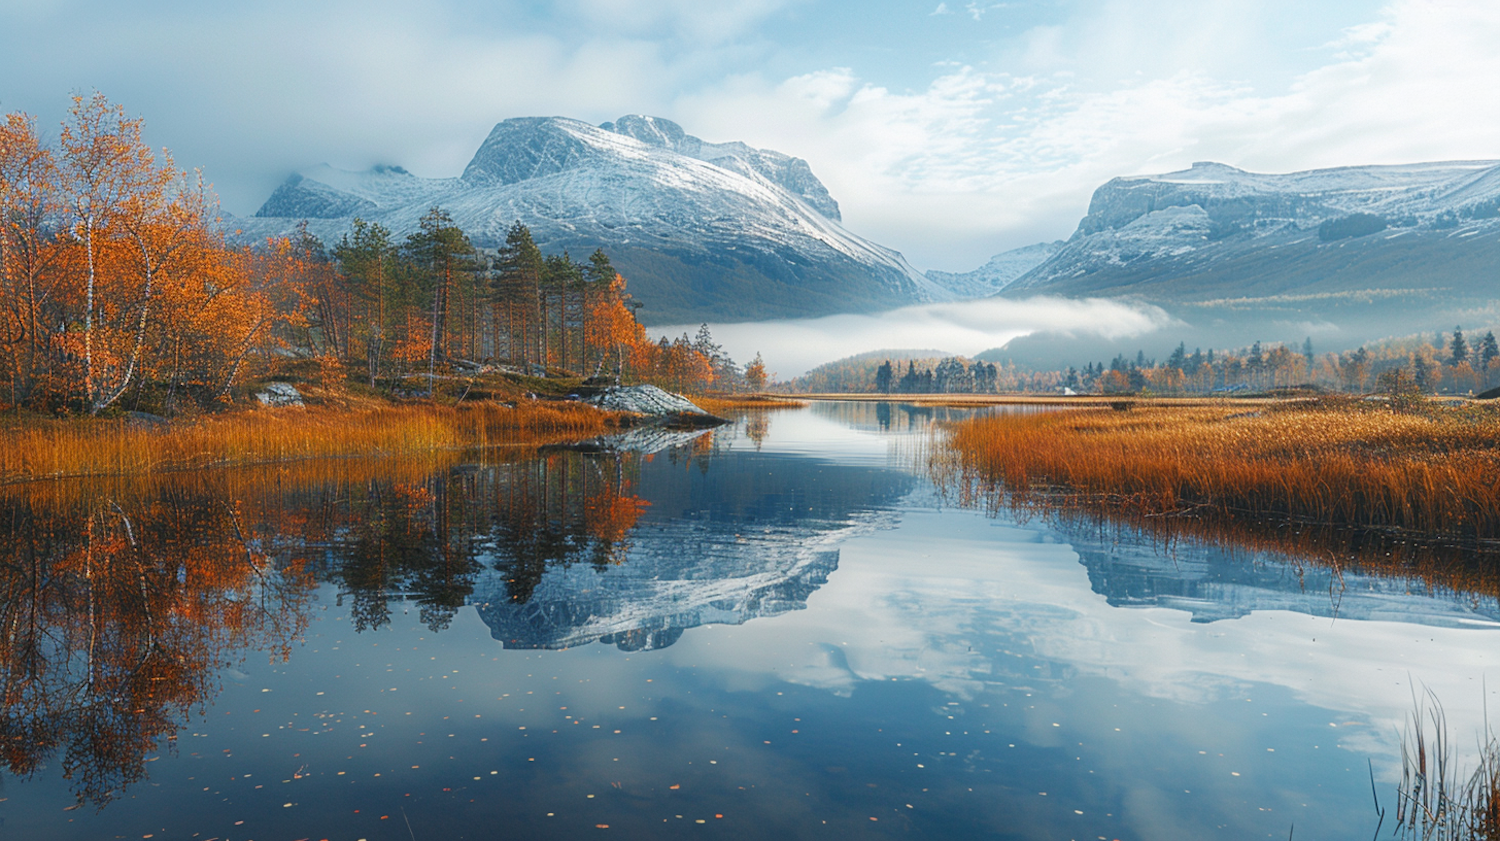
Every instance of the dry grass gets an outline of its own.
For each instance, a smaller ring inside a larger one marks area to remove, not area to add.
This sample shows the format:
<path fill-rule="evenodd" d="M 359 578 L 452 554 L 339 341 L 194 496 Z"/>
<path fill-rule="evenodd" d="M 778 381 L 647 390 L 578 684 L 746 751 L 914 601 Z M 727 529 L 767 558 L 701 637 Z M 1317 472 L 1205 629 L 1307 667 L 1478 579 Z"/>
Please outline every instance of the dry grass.
<path fill-rule="evenodd" d="M 799 408 L 807 405 L 806 401 L 757 394 L 751 395 L 716 394 L 690 396 L 691 401 L 709 413 L 721 415 L 737 411 L 752 410 L 766 410 Z"/>
<path fill-rule="evenodd" d="M 949 431 L 947 470 L 1019 501 L 1042 497 L 1152 517 L 1185 515 L 1324 524 L 1339 527 L 1389 529 L 1483 541 L 1500 539 L 1500 413 L 1477 407 L 1406 415 L 1343 400 L 1262 406 L 1253 412 L 1243 405 L 1147 406 L 1125 411 L 1090 409 L 987 417 L 959 423 Z"/>
<path fill-rule="evenodd" d="M 972 407 L 996 405 L 1092 407 L 1104 406 L 1124 402 L 1143 405 L 1184 406 L 1205 406 L 1222 405 L 1226 399 L 1217 397 L 1187 397 L 1143 398 L 1132 396 L 1025 394 L 891 394 L 869 393 L 809 393 L 796 395 L 798 399 L 858 402 L 884 402 L 924 406 Z M 1234 398 L 1234 404 L 1252 408 L 1277 402 L 1277 397 Z"/>
<path fill-rule="evenodd" d="M 315 407 L 300 409 L 251 410 L 206 417 L 164 429 L 145 428 L 126 420 L 31 420 L 0 427 L 0 484 L 66 477 L 132 475 L 332 457 L 363 456 L 406 456 L 442 450 L 507 446 L 530 446 L 576 440 L 603 433 L 618 423 L 618 416 L 575 403 L 522 403 L 513 408 L 492 404 L 445 406 L 422 403 L 339 408 Z"/>
<path fill-rule="evenodd" d="M 1500 743 L 1487 725 L 1479 740 L 1477 762 L 1471 772 L 1461 766 L 1440 702 L 1429 690 L 1424 698 L 1415 701 L 1402 742 L 1403 775 L 1397 794 L 1396 837 L 1428 841 L 1476 841 L 1500 838 Z"/>

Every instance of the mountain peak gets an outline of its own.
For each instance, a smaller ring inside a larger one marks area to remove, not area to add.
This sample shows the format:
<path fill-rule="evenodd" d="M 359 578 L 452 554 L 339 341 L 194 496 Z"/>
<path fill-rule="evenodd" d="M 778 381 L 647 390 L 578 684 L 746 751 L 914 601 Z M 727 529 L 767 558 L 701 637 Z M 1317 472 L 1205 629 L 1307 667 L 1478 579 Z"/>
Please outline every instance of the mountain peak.
<path fill-rule="evenodd" d="M 601 129 L 633 138 L 647 145 L 661 147 L 695 156 L 703 141 L 687 134 L 679 124 L 667 119 L 644 115 L 625 115 L 612 122 L 607 122 L 601 125 Z M 685 151 L 686 147 L 691 147 L 691 151 Z"/>
<path fill-rule="evenodd" d="M 314 235 L 336 242 L 357 217 L 382 224 L 398 237 L 414 231 L 429 208 L 441 205 L 481 248 L 499 245 L 515 220 L 525 222 L 543 249 L 584 253 L 603 246 L 631 280 L 632 292 L 647 305 L 641 318 L 664 322 L 821 315 L 951 298 L 952 294 L 912 269 L 901 256 L 842 229 L 836 202 L 802 159 L 738 142 L 710 143 L 693 136 L 668 119 L 629 114 L 602 126 L 563 117 L 518 117 L 496 123 L 458 178 L 421 178 L 390 164 L 355 173 L 324 166 L 301 172 L 280 187 L 257 213 L 258 223 L 240 228 L 248 238 L 287 232 L 305 218 Z"/>

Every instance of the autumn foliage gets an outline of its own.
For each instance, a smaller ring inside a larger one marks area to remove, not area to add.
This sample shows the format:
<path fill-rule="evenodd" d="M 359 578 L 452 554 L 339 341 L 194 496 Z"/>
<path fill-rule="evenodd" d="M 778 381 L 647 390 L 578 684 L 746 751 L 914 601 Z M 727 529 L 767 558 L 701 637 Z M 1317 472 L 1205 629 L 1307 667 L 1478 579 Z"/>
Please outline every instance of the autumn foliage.
<path fill-rule="evenodd" d="M 153 152 L 141 139 L 142 123 L 97 95 L 76 99 L 54 149 L 41 144 L 35 122 L 24 114 L 9 114 L 0 128 L 0 368 L 4 373 L 3 399 L 10 404 L 94 414 L 143 389 L 158 391 L 157 402 L 169 406 L 186 396 L 209 401 L 227 394 L 246 356 L 275 317 L 254 254 L 227 246 L 216 226 L 211 199 L 201 180 L 175 168 L 170 156 Z"/>
<path fill-rule="evenodd" d="M 726 383 L 735 367 L 707 338 L 652 342 L 635 319 L 625 282 L 601 250 L 581 264 L 564 255 L 543 255 L 519 221 L 493 254 L 475 247 L 442 208 L 432 208 L 403 242 L 379 225 L 358 220 L 337 243 L 325 244 L 305 231 L 249 247 L 228 241 L 213 197 L 200 176 L 178 170 L 168 154 L 145 145 L 142 121 L 98 95 L 76 98 L 55 144 L 44 144 L 35 121 L 24 113 L 8 114 L 0 129 L 0 405 L 91 416 L 112 409 L 142 409 L 168 415 L 232 403 L 242 382 L 276 375 L 287 360 L 313 359 L 325 385 L 354 379 L 391 393 L 432 394 L 437 378 L 465 374 L 492 363 L 532 376 L 601 374 L 695 391 Z M 425 376 L 425 390 L 407 380 Z"/>

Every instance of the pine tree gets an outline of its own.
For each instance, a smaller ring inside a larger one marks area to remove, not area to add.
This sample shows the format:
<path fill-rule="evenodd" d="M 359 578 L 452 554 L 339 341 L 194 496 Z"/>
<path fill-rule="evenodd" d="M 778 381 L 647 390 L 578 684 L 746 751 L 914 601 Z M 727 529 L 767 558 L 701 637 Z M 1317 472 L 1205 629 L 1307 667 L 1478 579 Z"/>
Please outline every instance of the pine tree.
<path fill-rule="evenodd" d="M 457 290 L 466 304 L 474 292 L 473 278 L 479 267 L 476 253 L 466 234 L 454 224 L 450 214 L 434 206 L 419 222 L 419 230 L 408 237 L 405 250 L 425 276 L 422 290 L 429 299 L 430 313 L 428 360 L 429 394 L 432 388 L 436 365 L 450 359 L 449 340 L 452 296 Z"/>
<path fill-rule="evenodd" d="M 1425 394 L 1431 390 L 1433 376 L 1433 366 L 1425 352 L 1414 355 L 1412 363 L 1413 367 L 1413 378 L 1416 388 Z"/>
<path fill-rule="evenodd" d="M 1479 351 L 1479 357 L 1481 364 L 1481 370 L 1487 370 L 1493 360 L 1500 356 L 1500 348 L 1492 331 L 1488 331 L 1482 339 Z"/>
<path fill-rule="evenodd" d="M 506 324 L 507 351 L 510 358 L 525 368 L 532 359 L 543 361 L 540 318 L 541 314 L 539 299 L 544 260 L 527 227 L 517 220 L 507 232 L 505 245 L 500 249 L 496 276 L 492 282 L 496 305 L 496 321 Z"/>
<path fill-rule="evenodd" d="M 892 386 L 893 370 L 890 360 L 886 360 L 876 371 L 875 384 L 875 390 L 879 393 L 890 394 Z"/>
<path fill-rule="evenodd" d="M 1314 356 L 1313 347 L 1310 336 L 1305 338 L 1303 345 L 1302 353 L 1306 360 L 1310 371 L 1314 361 Z"/>
<path fill-rule="evenodd" d="M 381 374 L 384 360 L 388 352 L 396 292 L 393 269 L 397 254 L 388 230 L 377 223 L 368 223 L 359 218 L 354 218 L 351 230 L 342 237 L 333 251 L 342 271 L 348 279 L 351 294 L 359 311 L 357 316 L 351 312 L 357 307 L 351 306 L 350 321 L 357 317 L 358 325 L 345 321 L 346 349 L 350 341 L 349 337 L 357 334 L 362 341 L 369 384 L 373 387 Z"/>
<path fill-rule="evenodd" d="M 1176 349 L 1172 352 L 1166 364 L 1170 368 L 1183 369 L 1186 364 L 1186 355 L 1185 342 L 1180 342 Z"/>
<path fill-rule="evenodd" d="M 1467 361 L 1469 357 L 1469 350 L 1467 344 L 1460 327 L 1455 327 L 1451 343 L 1450 363 L 1454 368 Z"/>

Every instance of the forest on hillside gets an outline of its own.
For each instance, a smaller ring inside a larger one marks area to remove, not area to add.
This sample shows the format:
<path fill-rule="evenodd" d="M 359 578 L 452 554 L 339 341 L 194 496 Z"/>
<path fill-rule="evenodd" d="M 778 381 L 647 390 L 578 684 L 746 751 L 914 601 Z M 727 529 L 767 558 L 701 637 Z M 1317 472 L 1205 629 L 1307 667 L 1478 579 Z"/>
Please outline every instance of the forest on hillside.
<path fill-rule="evenodd" d="M 544 255 L 518 220 L 497 252 L 484 253 L 436 206 L 425 215 L 418 231 L 401 240 L 380 225 L 359 221 L 336 243 L 322 243 L 306 231 L 248 246 L 229 240 L 203 175 L 179 170 L 169 154 L 144 144 L 142 121 L 98 94 L 76 98 L 54 144 L 44 143 L 34 118 L 19 112 L 5 115 L 0 131 L 0 407 L 90 416 L 125 408 L 169 414 L 230 404 L 244 383 L 294 368 L 325 383 L 359 382 L 387 393 L 412 393 L 439 377 L 491 367 L 530 375 L 599 374 L 689 391 L 740 387 L 746 376 L 707 333 L 651 342 L 634 316 L 635 303 L 602 249 L 580 263 L 566 254 Z"/>
<path fill-rule="evenodd" d="M 1299 348 L 1257 342 L 1247 349 L 1191 351 L 1182 343 L 1164 360 L 1148 358 L 1142 350 L 1133 359 L 1119 354 L 1107 364 L 1101 361 L 1061 370 L 1025 371 L 1013 365 L 954 356 L 896 360 L 878 355 L 864 354 L 824 364 L 782 387 L 793 393 L 884 393 L 888 394 L 995 393 L 1161 394 L 1170 395 L 1251 392 L 1306 386 L 1357 393 L 1404 388 L 1414 393 L 1480 394 L 1500 385 L 1500 347 L 1492 330 L 1470 338 L 1460 326 L 1451 331 L 1380 342 L 1341 353 L 1315 353 L 1310 337 Z"/>

